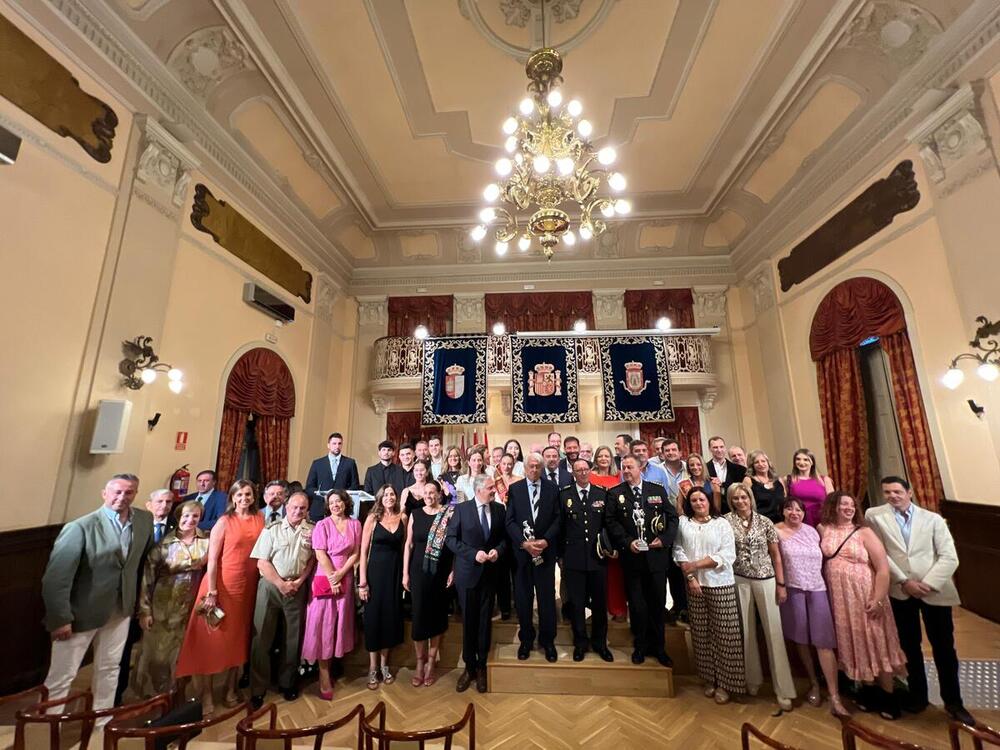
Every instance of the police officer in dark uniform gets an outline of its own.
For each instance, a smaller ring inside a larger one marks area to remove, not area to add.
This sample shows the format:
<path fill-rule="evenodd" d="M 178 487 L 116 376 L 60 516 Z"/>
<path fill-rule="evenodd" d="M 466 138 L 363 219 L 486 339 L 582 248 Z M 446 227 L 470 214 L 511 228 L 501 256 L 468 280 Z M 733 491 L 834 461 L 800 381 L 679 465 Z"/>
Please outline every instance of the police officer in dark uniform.
<path fill-rule="evenodd" d="M 607 581 L 606 560 L 599 556 L 598 545 L 604 526 L 606 492 L 603 488 L 589 484 L 590 466 L 585 459 L 577 458 L 571 466 L 575 482 L 560 490 L 559 503 L 562 514 L 563 537 L 562 548 L 562 572 L 566 582 L 571 609 L 571 620 L 574 639 L 573 661 L 582 661 L 587 650 L 591 647 L 605 662 L 613 662 L 613 656 L 607 646 Z M 589 598 L 591 609 L 591 638 L 586 637 L 585 607 Z"/>
<path fill-rule="evenodd" d="M 664 618 L 666 575 L 678 526 L 677 512 L 664 487 L 658 483 L 643 481 L 638 462 L 633 456 L 625 456 L 622 460 L 623 483 L 608 490 L 606 522 L 615 548 L 621 552 L 634 646 L 632 662 L 639 665 L 651 654 L 662 666 L 669 667 L 673 664 L 664 647 Z"/>

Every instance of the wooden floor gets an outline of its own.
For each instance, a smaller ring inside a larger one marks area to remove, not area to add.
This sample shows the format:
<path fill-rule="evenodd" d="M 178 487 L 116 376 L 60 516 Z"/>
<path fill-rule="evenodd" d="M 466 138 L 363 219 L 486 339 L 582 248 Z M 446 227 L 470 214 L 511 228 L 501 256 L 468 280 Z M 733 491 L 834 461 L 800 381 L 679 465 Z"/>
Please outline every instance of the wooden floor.
<path fill-rule="evenodd" d="M 823 708 L 804 705 L 778 718 L 771 717 L 772 703 L 766 698 L 749 698 L 720 708 L 704 697 L 694 677 L 675 676 L 676 698 L 585 697 L 572 695 L 477 694 L 474 688 L 463 694 L 455 693 L 456 669 L 443 674 L 435 686 L 416 689 L 410 686 L 411 670 L 402 668 L 395 684 L 369 692 L 362 675 L 338 682 L 333 702 L 320 701 L 314 685 L 307 687 L 298 701 L 286 705 L 277 694 L 267 696 L 279 703 L 282 726 L 302 726 L 327 721 L 347 712 L 359 702 L 370 708 L 381 699 L 387 703 L 390 728 L 424 728 L 457 720 L 471 700 L 476 706 L 478 748 L 556 749 L 585 747 L 621 750 L 628 748 L 683 748 L 690 750 L 739 747 L 739 727 L 748 720 L 785 743 L 811 750 L 840 748 L 839 725 Z M 887 722 L 869 715 L 860 715 L 860 722 L 927 748 L 947 748 L 946 715 L 934 706 L 919 716 L 907 716 L 896 722 Z M 1000 658 L 1000 626 L 964 611 L 956 610 L 956 627 L 959 655 L 964 658 Z M 206 734 L 203 739 L 230 743 L 235 733 L 230 725 Z M 978 711 L 977 717 L 994 726 L 1000 726 L 1000 711 Z M 352 746 L 348 733 L 331 736 L 330 747 Z M 465 748 L 467 740 L 463 737 L 458 744 Z"/>

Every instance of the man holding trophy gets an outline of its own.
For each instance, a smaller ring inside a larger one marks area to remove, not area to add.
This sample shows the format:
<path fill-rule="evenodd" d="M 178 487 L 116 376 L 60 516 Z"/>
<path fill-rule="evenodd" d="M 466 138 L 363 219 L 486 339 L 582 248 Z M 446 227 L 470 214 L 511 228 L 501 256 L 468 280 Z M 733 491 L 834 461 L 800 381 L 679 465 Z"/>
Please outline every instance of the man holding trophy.
<path fill-rule="evenodd" d="M 590 463 L 580 456 L 571 465 L 575 483 L 560 490 L 559 503 L 562 516 L 563 533 L 561 557 L 563 571 L 572 608 L 571 618 L 574 641 L 573 661 L 582 661 L 587 650 L 591 647 L 605 662 L 613 662 L 613 656 L 607 646 L 607 557 L 613 553 L 605 526 L 607 500 L 606 489 L 590 484 Z M 591 609 L 591 637 L 587 638 L 585 606 L 589 600 Z"/>
<path fill-rule="evenodd" d="M 614 547 L 621 552 L 634 646 L 632 663 L 643 664 L 646 655 L 652 655 L 662 666 L 669 667 L 673 664 L 664 647 L 664 619 L 666 576 L 678 523 L 678 516 L 673 504 L 669 501 L 665 487 L 654 482 L 643 481 L 638 460 L 626 455 L 622 460 L 623 483 L 608 491 L 606 520 Z"/>
<path fill-rule="evenodd" d="M 516 566 L 514 586 L 519 628 L 519 640 L 518 659 L 525 660 L 529 657 L 536 635 L 533 619 L 533 604 L 536 593 L 538 600 L 538 640 L 549 662 L 558 661 L 554 642 L 556 630 L 555 581 L 556 548 L 561 532 L 561 518 L 558 502 L 559 489 L 556 484 L 542 478 L 542 456 L 532 452 L 524 461 L 525 480 L 511 484 L 508 498 L 506 526 L 511 545 L 515 553 Z"/>

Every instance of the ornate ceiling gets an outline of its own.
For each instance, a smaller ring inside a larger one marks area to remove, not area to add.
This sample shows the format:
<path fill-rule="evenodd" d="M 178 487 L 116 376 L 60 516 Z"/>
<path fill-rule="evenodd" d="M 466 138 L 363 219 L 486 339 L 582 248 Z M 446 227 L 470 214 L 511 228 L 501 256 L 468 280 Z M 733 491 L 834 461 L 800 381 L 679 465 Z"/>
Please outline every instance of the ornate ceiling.
<path fill-rule="evenodd" d="M 524 93 L 523 60 L 541 41 L 541 9 L 536 0 L 90 0 L 128 29 L 131 44 L 141 44 L 248 161 L 259 167 L 326 245 L 347 278 L 364 283 L 380 273 L 434 281 L 444 273 L 476 272 L 544 263 L 540 255 L 496 260 L 488 244 L 481 249 L 466 238 L 503 141 L 500 124 Z M 607 258 L 636 258 L 635 269 L 671 266 L 729 268 L 757 230 L 831 151 L 858 137 L 858 130 L 958 20 L 984 6 L 979 0 L 551 0 L 546 3 L 545 35 L 564 54 L 564 92 L 581 100 L 595 128 L 595 143 L 617 147 L 634 213 L 601 239 L 559 250 L 550 268 L 597 269 Z"/>

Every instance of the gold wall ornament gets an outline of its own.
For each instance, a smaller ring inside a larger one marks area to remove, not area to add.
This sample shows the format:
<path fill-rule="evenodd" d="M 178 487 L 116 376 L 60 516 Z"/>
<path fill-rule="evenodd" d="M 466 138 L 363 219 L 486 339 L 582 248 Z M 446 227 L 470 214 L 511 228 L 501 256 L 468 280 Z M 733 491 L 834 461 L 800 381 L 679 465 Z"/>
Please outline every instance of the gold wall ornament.
<path fill-rule="evenodd" d="M 311 298 L 312 275 L 303 269 L 301 264 L 235 209 L 213 195 L 206 185 L 198 183 L 196 187 L 191 217 L 192 225 L 199 230 L 210 234 L 217 243 L 285 289 L 308 303 Z"/>
<path fill-rule="evenodd" d="M 69 137 L 78 143 L 88 155 L 101 163 L 109 163 L 118 117 L 109 105 L 82 90 L 79 83 L 70 72 L 6 18 L 0 15 L 0 94 L 25 112 L 62 137 Z"/>

